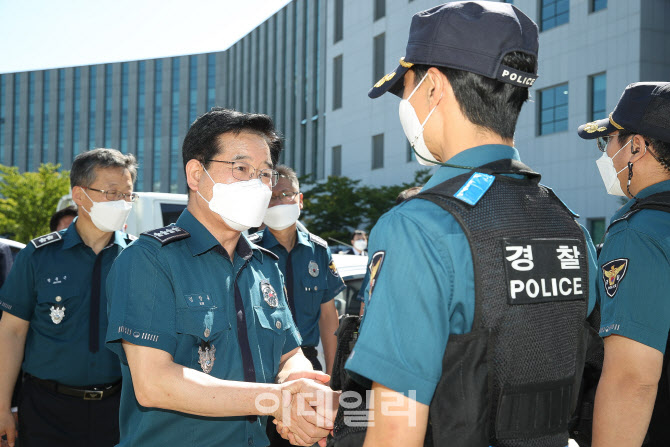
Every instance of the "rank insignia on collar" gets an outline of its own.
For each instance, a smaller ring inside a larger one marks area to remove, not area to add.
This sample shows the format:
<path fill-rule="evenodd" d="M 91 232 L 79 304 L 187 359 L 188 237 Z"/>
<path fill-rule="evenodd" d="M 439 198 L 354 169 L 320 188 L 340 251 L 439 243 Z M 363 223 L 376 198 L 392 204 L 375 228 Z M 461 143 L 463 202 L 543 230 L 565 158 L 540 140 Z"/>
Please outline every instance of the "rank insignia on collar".
<path fill-rule="evenodd" d="M 209 374 L 212 370 L 215 359 L 216 348 L 208 342 L 203 341 L 198 349 L 199 360 L 198 361 L 204 373 Z"/>
<path fill-rule="evenodd" d="M 314 277 L 318 276 L 320 271 L 319 270 L 318 264 L 313 260 L 309 261 L 308 270 L 310 276 Z"/>
<path fill-rule="evenodd" d="M 370 276 L 369 301 L 372 297 L 372 294 L 385 257 L 385 251 L 376 251 L 372 256 L 369 269 L 370 269 Z"/>
<path fill-rule="evenodd" d="M 278 306 L 278 297 L 276 292 L 273 287 L 268 280 L 262 280 L 260 284 L 261 286 L 261 290 L 264 300 L 269 306 L 274 308 Z"/>
<path fill-rule="evenodd" d="M 60 305 L 55 305 L 50 307 L 50 317 L 53 323 L 56 324 L 60 324 L 62 321 L 64 317 L 65 313 L 65 307 Z"/>
<path fill-rule="evenodd" d="M 629 261 L 627 258 L 621 258 L 612 260 L 606 263 L 601 267 L 602 271 L 602 277 L 606 294 L 611 298 L 613 298 L 617 292 L 620 284 L 626 274 Z"/>

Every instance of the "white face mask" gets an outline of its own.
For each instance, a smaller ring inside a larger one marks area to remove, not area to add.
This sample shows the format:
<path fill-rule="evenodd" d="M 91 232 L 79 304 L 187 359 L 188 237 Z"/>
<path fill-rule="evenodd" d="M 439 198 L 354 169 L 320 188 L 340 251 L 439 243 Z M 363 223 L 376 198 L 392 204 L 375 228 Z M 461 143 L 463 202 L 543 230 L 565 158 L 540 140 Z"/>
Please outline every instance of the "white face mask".
<path fill-rule="evenodd" d="M 402 99 L 399 105 L 399 118 L 405 134 L 412 147 L 417 155 L 417 160 L 421 165 L 428 166 L 433 166 L 439 163 L 428 149 L 423 136 L 424 126 L 436 108 L 437 104 L 430 112 L 423 123 L 420 122 L 413 107 L 409 101 L 421 84 L 427 78 L 427 73 L 413 90 L 407 99 Z"/>
<path fill-rule="evenodd" d="M 606 152 L 596 161 L 600 174 L 608 194 L 616 196 L 621 196 L 626 197 L 626 195 L 622 189 L 618 177 L 619 173 L 626 169 L 626 166 L 617 172 L 613 163 L 613 158 L 631 142 L 632 138 L 630 141 L 620 148 L 614 156 L 610 158 Z"/>
<path fill-rule="evenodd" d="M 89 214 L 94 225 L 100 230 L 104 232 L 108 232 L 121 231 L 125 224 L 128 216 L 132 208 L 132 203 L 123 200 L 100 202 L 96 202 L 91 199 L 85 191 L 83 192 L 93 204 L 90 211 L 85 209 L 83 206 L 81 208 Z"/>
<path fill-rule="evenodd" d="M 263 222 L 270 228 L 274 230 L 282 230 L 288 228 L 294 224 L 295 224 L 299 217 L 301 212 L 298 202 L 293 204 L 287 204 L 279 205 L 269 208 L 266 213 Z"/>
<path fill-rule="evenodd" d="M 254 179 L 246 181 L 238 181 L 230 184 L 216 183 L 205 168 L 205 172 L 214 184 L 212 191 L 212 199 L 208 201 L 198 192 L 201 198 L 207 202 L 211 211 L 219 215 L 229 227 L 237 231 L 244 231 L 252 227 L 256 227 L 261 225 L 271 197 L 271 189 L 259 179 Z"/>
<path fill-rule="evenodd" d="M 363 252 L 367 247 L 367 241 L 365 240 L 360 239 L 355 241 L 354 241 L 353 245 L 355 249 L 359 251 L 359 252 Z"/>

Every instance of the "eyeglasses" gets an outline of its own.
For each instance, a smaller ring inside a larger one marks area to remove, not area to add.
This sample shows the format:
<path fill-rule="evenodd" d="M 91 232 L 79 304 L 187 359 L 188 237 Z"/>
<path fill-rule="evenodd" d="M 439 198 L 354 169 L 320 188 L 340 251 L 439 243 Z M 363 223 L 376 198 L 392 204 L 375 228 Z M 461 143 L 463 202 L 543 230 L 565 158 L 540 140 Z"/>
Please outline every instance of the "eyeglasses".
<path fill-rule="evenodd" d="M 296 192 L 282 192 L 277 194 L 273 194 L 271 197 L 271 202 L 291 203 L 300 192 L 298 191 Z"/>
<path fill-rule="evenodd" d="M 617 134 L 602 136 L 603 137 L 598 137 L 596 141 L 598 149 L 602 152 L 606 152 L 607 147 L 611 139 L 615 137 L 618 137 L 618 132 Z"/>
<path fill-rule="evenodd" d="M 274 187 L 277 184 L 279 173 L 272 169 L 266 169 L 258 170 L 258 176 L 256 174 L 257 169 L 245 162 L 239 161 L 212 160 L 206 160 L 212 162 L 216 162 L 230 164 L 233 177 L 238 180 L 243 181 L 247 181 L 255 178 L 259 178 L 262 182 L 270 187 Z"/>
<path fill-rule="evenodd" d="M 83 188 L 94 191 L 104 194 L 107 200 L 110 201 L 125 200 L 131 202 L 135 202 L 139 196 L 138 194 L 134 193 L 124 193 L 114 190 L 101 190 L 93 188 L 87 187 L 83 187 Z"/>

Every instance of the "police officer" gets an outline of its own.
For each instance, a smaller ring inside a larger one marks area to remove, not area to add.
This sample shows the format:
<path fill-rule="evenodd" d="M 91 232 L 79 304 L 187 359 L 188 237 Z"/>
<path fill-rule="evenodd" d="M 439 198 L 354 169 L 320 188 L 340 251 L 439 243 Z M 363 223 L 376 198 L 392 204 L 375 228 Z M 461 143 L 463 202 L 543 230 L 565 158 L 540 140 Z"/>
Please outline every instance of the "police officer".
<path fill-rule="evenodd" d="M 670 213 L 670 82 L 643 82 L 628 85 L 615 108 L 608 118 L 580 126 L 578 133 L 584 139 L 597 139 L 598 147 L 603 153 L 597 164 L 608 194 L 630 198 L 612 217 L 598 262 L 598 301 L 601 311 L 600 335 L 604 340 L 605 355 L 602 373 L 596 394 L 593 430 L 593 446 L 641 446 L 646 437 L 645 446 L 670 446 L 670 394 L 668 390 L 667 350 L 670 319 Z"/>
<path fill-rule="evenodd" d="M 182 151 L 189 194 L 189 203 L 175 225 L 145 233 L 121 255 L 113 267 L 108 280 L 110 324 L 106 343 L 120 358 L 124 384 L 121 401 L 121 446 L 140 445 L 144 447 L 171 445 L 177 440 L 185 445 L 265 446 L 269 443 L 265 433 L 266 415 L 285 421 L 300 445 L 310 445 L 320 440 L 323 444 L 328 431 L 315 425 L 332 427 L 332 408 L 326 411 L 326 400 L 316 409 L 326 419 L 297 413 L 301 401 L 297 393 L 308 392 L 326 398 L 332 393 L 328 388 L 304 377 L 327 380 L 322 373 L 316 373 L 300 351 L 301 339 L 285 300 L 283 280 L 274 254 L 248 241 L 240 232 L 262 223 L 278 174 L 273 168 L 281 149 L 281 143 L 268 116 L 215 108 L 195 120 L 185 138 Z"/>
<path fill-rule="evenodd" d="M 594 247 L 575 217 L 549 189 L 539 184 L 539 175 L 520 162 L 513 140 L 517 117 L 537 74 L 538 27 L 513 5 L 494 2 L 453 2 L 415 14 L 412 20 L 406 52 L 395 71 L 383 77 L 368 93 L 373 99 L 388 91 L 400 96 L 400 122 L 421 164 L 440 166 L 418 195 L 391 209 L 373 228 L 370 241 L 370 282 L 366 296 L 366 310 L 356 345 L 345 366 L 352 375 L 372 381 L 371 424 L 367 430 L 365 445 L 423 446 L 430 417 L 432 445 L 565 447 L 568 443 L 568 423 L 579 382 L 584 356 L 582 344 L 584 321 L 591 308 L 588 271 L 595 258 Z"/>
<path fill-rule="evenodd" d="M 253 235 L 249 240 L 271 251 L 278 256 L 280 269 L 284 277 L 290 311 L 302 337 L 302 351 L 316 371 L 324 369 L 317 358 L 317 346 L 320 338 L 323 345 L 326 373 L 331 374 L 337 342 L 335 332 L 338 327 L 338 315 L 334 303 L 334 297 L 346 287 L 335 266 L 327 242 L 315 235 L 297 228 L 297 223 L 303 204 L 303 198 L 296 173 L 289 166 L 281 165 L 276 168 L 279 175 L 278 183 L 273 189 L 269 207 L 264 217 L 265 229 Z M 272 446 L 289 445 L 280 439 L 272 424 L 268 424 L 268 433 Z"/>
<path fill-rule="evenodd" d="M 107 325 L 105 281 L 113 261 L 132 239 L 121 231 L 136 197 L 132 190 L 137 168 L 134 157 L 112 149 L 96 149 L 78 155 L 74 160 L 70 174 L 72 197 L 82 213 L 67 229 L 33 239 L 19 254 L 7 280 L 0 291 L 0 307 L 4 312 L 0 325 L 0 358 L 3 366 L 0 370 L 0 434 L 6 434 L 10 445 L 14 444 L 16 431 L 9 407 L 12 392 L 22 360 L 25 378 L 19 403 L 20 408 L 18 434 L 20 447 L 85 445 L 112 446 L 118 441 L 118 416 L 121 381 L 121 373 L 117 357 L 103 347 Z"/>

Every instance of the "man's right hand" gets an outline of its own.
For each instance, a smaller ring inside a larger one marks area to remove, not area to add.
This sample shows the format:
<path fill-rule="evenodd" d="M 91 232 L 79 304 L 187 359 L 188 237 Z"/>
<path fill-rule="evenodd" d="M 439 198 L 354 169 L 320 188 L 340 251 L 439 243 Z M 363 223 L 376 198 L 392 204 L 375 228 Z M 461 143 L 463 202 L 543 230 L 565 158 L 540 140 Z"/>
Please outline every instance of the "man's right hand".
<path fill-rule="evenodd" d="M 280 406 L 273 416 L 286 428 L 290 431 L 289 441 L 295 445 L 310 446 L 326 438 L 332 429 L 339 402 L 339 393 L 333 391 L 328 387 L 311 380 L 304 378 L 282 384 L 282 400 Z"/>
<path fill-rule="evenodd" d="M 18 434 L 15 418 L 11 411 L 3 411 L 0 415 L 0 437 L 6 435 L 7 441 L 2 441 L 3 444 L 2 447 L 6 445 L 10 447 L 14 447 L 16 438 L 17 438 Z"/>

